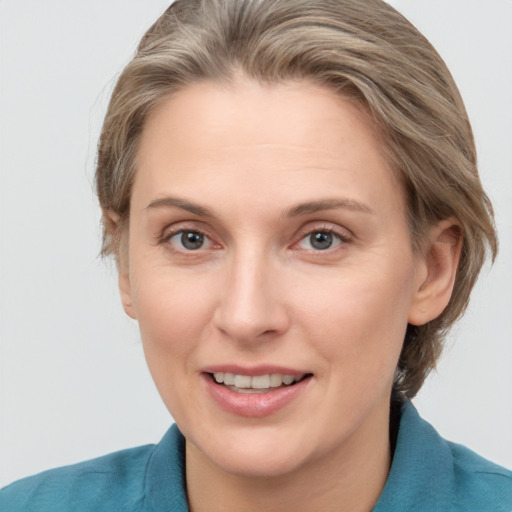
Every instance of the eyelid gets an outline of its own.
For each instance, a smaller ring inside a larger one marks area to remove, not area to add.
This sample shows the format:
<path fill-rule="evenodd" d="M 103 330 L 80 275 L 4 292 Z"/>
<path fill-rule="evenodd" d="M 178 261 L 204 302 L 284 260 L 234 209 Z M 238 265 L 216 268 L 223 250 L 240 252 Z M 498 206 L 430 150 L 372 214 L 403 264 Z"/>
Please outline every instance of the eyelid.
<path fill-rule="evenodd" d="M 190 234 L 199 235 L 203 244 L 196 249 L 180 248 L 180 251 L 185 252 L 199 252 L 200 250 L 209 249 L 211 244 L 213 243 L 211 239 L 206 235 L 197 231 L 194 231 L 185 229 L 181 229 L 167 237 L 167 242 L 173 245 L 175 244 L 170 242 L 177 237 L 183 237 L 183 234 Z M 183 242 L 180 243 L 183 245 Z"/>
<path fill-rule="evenodd" d="M 311 249 L 310 252 L 328 253 L 334 251 L 340 245 L 351 243 L 354 237 L 351 231 L 346 228 L 329 223 L 322 222 L 315 225 L 310 223 L 306 226 L 300 229 L 295 238 L 296 241 L 291 246 L 295 247 L 307 237 L 314 233 L 321 232 L 330 233 L 339 238 L 341 243 L 336 245 L 335 247 L 324 250 L 319 250 Z"/>
<path fill-rule="evenodd" d="M 167 244 L 169 249 L 178 254 L 191 254 L 195 253 L 198 254 L 209 250 L 221 248 L 221 245 L 213 237 L 210 233 L 209 230 L 202 227 L 198 227 L 197 223 L 184 221 L 172 225 L 165 228 L 161 234 L 159 242 L 163 244 Z M 209 242 L 207 247 L 202 247 L 196 250 L 189 250 L 176 248 L 170 241 L 174 236 L 184 232 L 191 232 L 200 234 Z"/>
<path fill-rule="evenodd" d="M 198 233 L 205 237 L 209 242 L 208 247 L 195 250 L 180 250 L 176 248 L 172 248 L 173 252 L 185 254 L 199 253 L 214 249 L 219 249 L 223 247 L 210 232 L 206 227 L 198 226 L 198 221 L 180 221 L 164 228 L 159 238 L 159 243 L 171 245 L 169 242 L 172 237 L 180 233 L 188 231 Z M 308 223 L 297 231 L 292 244 L 291 248 L 295 247 L 305 238 L 316 232 L 323 232 L 330 233 L 339 238 L 341 243 L 336 245 L 333 249 L 319 250 L 311 249 L 310 252 L 321 252 L 326 253 L 334 251 L 340 245 L 344 245 L 353 241 L 354 237 L 353 233 L 346 227 L 337 225 L 330 222 L 313 222 Z"/>

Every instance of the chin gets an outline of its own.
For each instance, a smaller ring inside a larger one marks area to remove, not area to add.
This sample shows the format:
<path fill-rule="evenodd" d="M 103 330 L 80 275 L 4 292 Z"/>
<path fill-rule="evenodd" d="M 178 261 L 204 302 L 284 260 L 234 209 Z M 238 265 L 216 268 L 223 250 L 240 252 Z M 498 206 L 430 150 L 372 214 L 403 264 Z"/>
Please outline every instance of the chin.
<path fill-rule="evenodd" d="M 309 458 L 307 443 L 295 438 L 283 429 L 279 432 L 269 432 L 273 429 L 266 429 L 259 433 L 243 431 L 238 433 L 231 433 L 225 436 L 217 435 L 208 438 L 205 443 L 193 443 L 198 453 L 205 457 L 218 468 L 227 473 L 241 477 L 254 478 L 271 478 L 282 477 L 295 471 L 305 464 Z"/>
<path fill-rule="evenodd" d="M 213 461 L 219 468 L 225 472 L 239 477 L 250 478 L 271 478 L 273 479 L 286 476 L 300 469 L 304 462 L 295 454 L 287 454 L 282 451 L 270 453 L 252 451 L 249 453 L 245 450 L 235 450 L 227 454 L 223 454 L 217 461 Z"/>

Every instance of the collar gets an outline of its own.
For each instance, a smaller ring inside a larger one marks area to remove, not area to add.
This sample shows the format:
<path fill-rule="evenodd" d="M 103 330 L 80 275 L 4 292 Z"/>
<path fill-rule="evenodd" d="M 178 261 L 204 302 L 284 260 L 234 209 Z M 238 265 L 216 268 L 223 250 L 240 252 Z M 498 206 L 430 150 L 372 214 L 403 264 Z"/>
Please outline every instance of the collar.
<path fill-rule="evenodd" d="M 405 401 L 401 410 L 401 415 L 395 452 L 386 484 L 377 504 L 372 512 L 395 512 L 415 510 L 419 512 L 417 505 L 421 504 L 422 510 L 431 512 L 453 510 L 454 497 L 453 490 L 455 485 L 452 456 L 448 443 L 440 437 L 434 428 L 420 417 L 416 409 L 410 401 Z"/>
<path fill-rule="evenodd" d="M 385 488 L 372 512 L 409 512 L 413 510 L 419 512 L 418 505 L 421 504 L 421 509 L 430 512 L 452 510 L 456 501 L 453 490 L 455 486 L 454 477 L 453 460 L 449 445 L 444 441 L 430 424 L 421 419 L 412 402 L 406 401 L 402 407 L 397 442 L 392 464 Z M 174 424 L 153 451 L 147 467 L 144 494 L 144 505 L 140 511 L 188 511 L 186 495 L 185 466 L 185 438 Z"/>
<path fill-rule="evenodd" d="M 148 462 L 144 487 L 144 505 L 140 512 L 159 511 L 188 512 L 188 506 L 186 496 L 185 463 L 185 439 L 179 430 L 176 424 L 173 424 L 157 446 Z"/>

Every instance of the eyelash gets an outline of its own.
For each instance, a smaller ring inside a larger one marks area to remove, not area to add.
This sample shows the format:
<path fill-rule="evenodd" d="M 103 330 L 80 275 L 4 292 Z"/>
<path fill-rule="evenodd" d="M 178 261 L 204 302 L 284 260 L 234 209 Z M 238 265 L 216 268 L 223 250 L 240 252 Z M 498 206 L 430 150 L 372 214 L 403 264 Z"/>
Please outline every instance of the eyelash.
<path fill-rule="evenodd" d="M 335 229 L 328 227 L 323 227 L 319 229 L 318 228 L 310 230 L 302 234 L 300 240 L 293 245 L 298 245 L 309 238 L 311 240 L 312 235 L 317 234 L 328 235 L 334 238 L 338 238 L 338 243 L 333 247 L 329 246 L 328 248 L 324 249 L 305 249 L 311 252 L 318 253 L 326 253 L 334 251 L 339 246 L 347 244 L 351 242 L 351 238 L 346 234 L 342 233 Z"/>
<path fill-rule="evenodd" d="M 202 246 L 197 248 L 197 250 L 182 248 L 184 249 L 177 249 L 171 241 L 173 238 L 179 235 L 183 236 L 185 234 L 192 234 L 201 236 L 205 241 L 208 240 L 212 245 L 216 245 L 221 246 L 212 241 L 212 239 L 203 231 L 195 228 L 191 228 L 181 227 L 181 228 L 171 231 L 166 232 L 162 238 L 161 242 L 167 245 L 168 247 L 173 253 L 191 255 L 195 253 L 199 253 L 201 249 L 205 248 Z"/>
<path fill-rule="evenodd" d="M 201 250 L 206 248 L 202 246 L 197 248 L 197 250 L 191 249 L 177 249 L 171 240 L 178 235 L 191 234 L 198 235 L 209 241 L 211 245 L 215 246 L 220 249 L 221 245 L 214 242 L 202 229 L 181 227 L 175 230 L 166 232 L 160 242 L 166 244 L 171 251 L 179 255 L 193 255 L 195 252 L 198 256 Z M 297 246 L 302 242 L 306 240 L 314 234 L 328 235 L 339 240 L 334 247 L 329 246 L 325 249 L 317 249 L 313 248 L 304 250 L 314 253 L 329 253 L 334 251 L 337 247 L 348 244 L 352 241 L 351 236 L 329 227 L 325 227 L 312 229 L 305 231 L 300 234 L 300 239 L 292 245 L 292 248 Z"/>

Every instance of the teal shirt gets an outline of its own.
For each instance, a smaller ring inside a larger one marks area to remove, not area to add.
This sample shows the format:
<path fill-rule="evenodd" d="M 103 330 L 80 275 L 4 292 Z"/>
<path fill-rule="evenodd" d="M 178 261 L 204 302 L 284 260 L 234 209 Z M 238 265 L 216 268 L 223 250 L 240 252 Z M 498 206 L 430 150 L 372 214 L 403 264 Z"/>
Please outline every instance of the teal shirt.
<path fill-rule="evenodd" d="M 75 465 L 54 469 L 16 482 L 0 490 L 0 512 L 188 512 L 185 490 L 185 441 L 177 427 L 173 424 L 159 444 L 125 450 Z M 413 405 L 407 402 L 402 409 L 396 447 L 390 473 L 374 512 L 512 512 L 512 472 L 486 460 L 463 446 L 445 441 L 428 423 L 421 419 Z"/>

